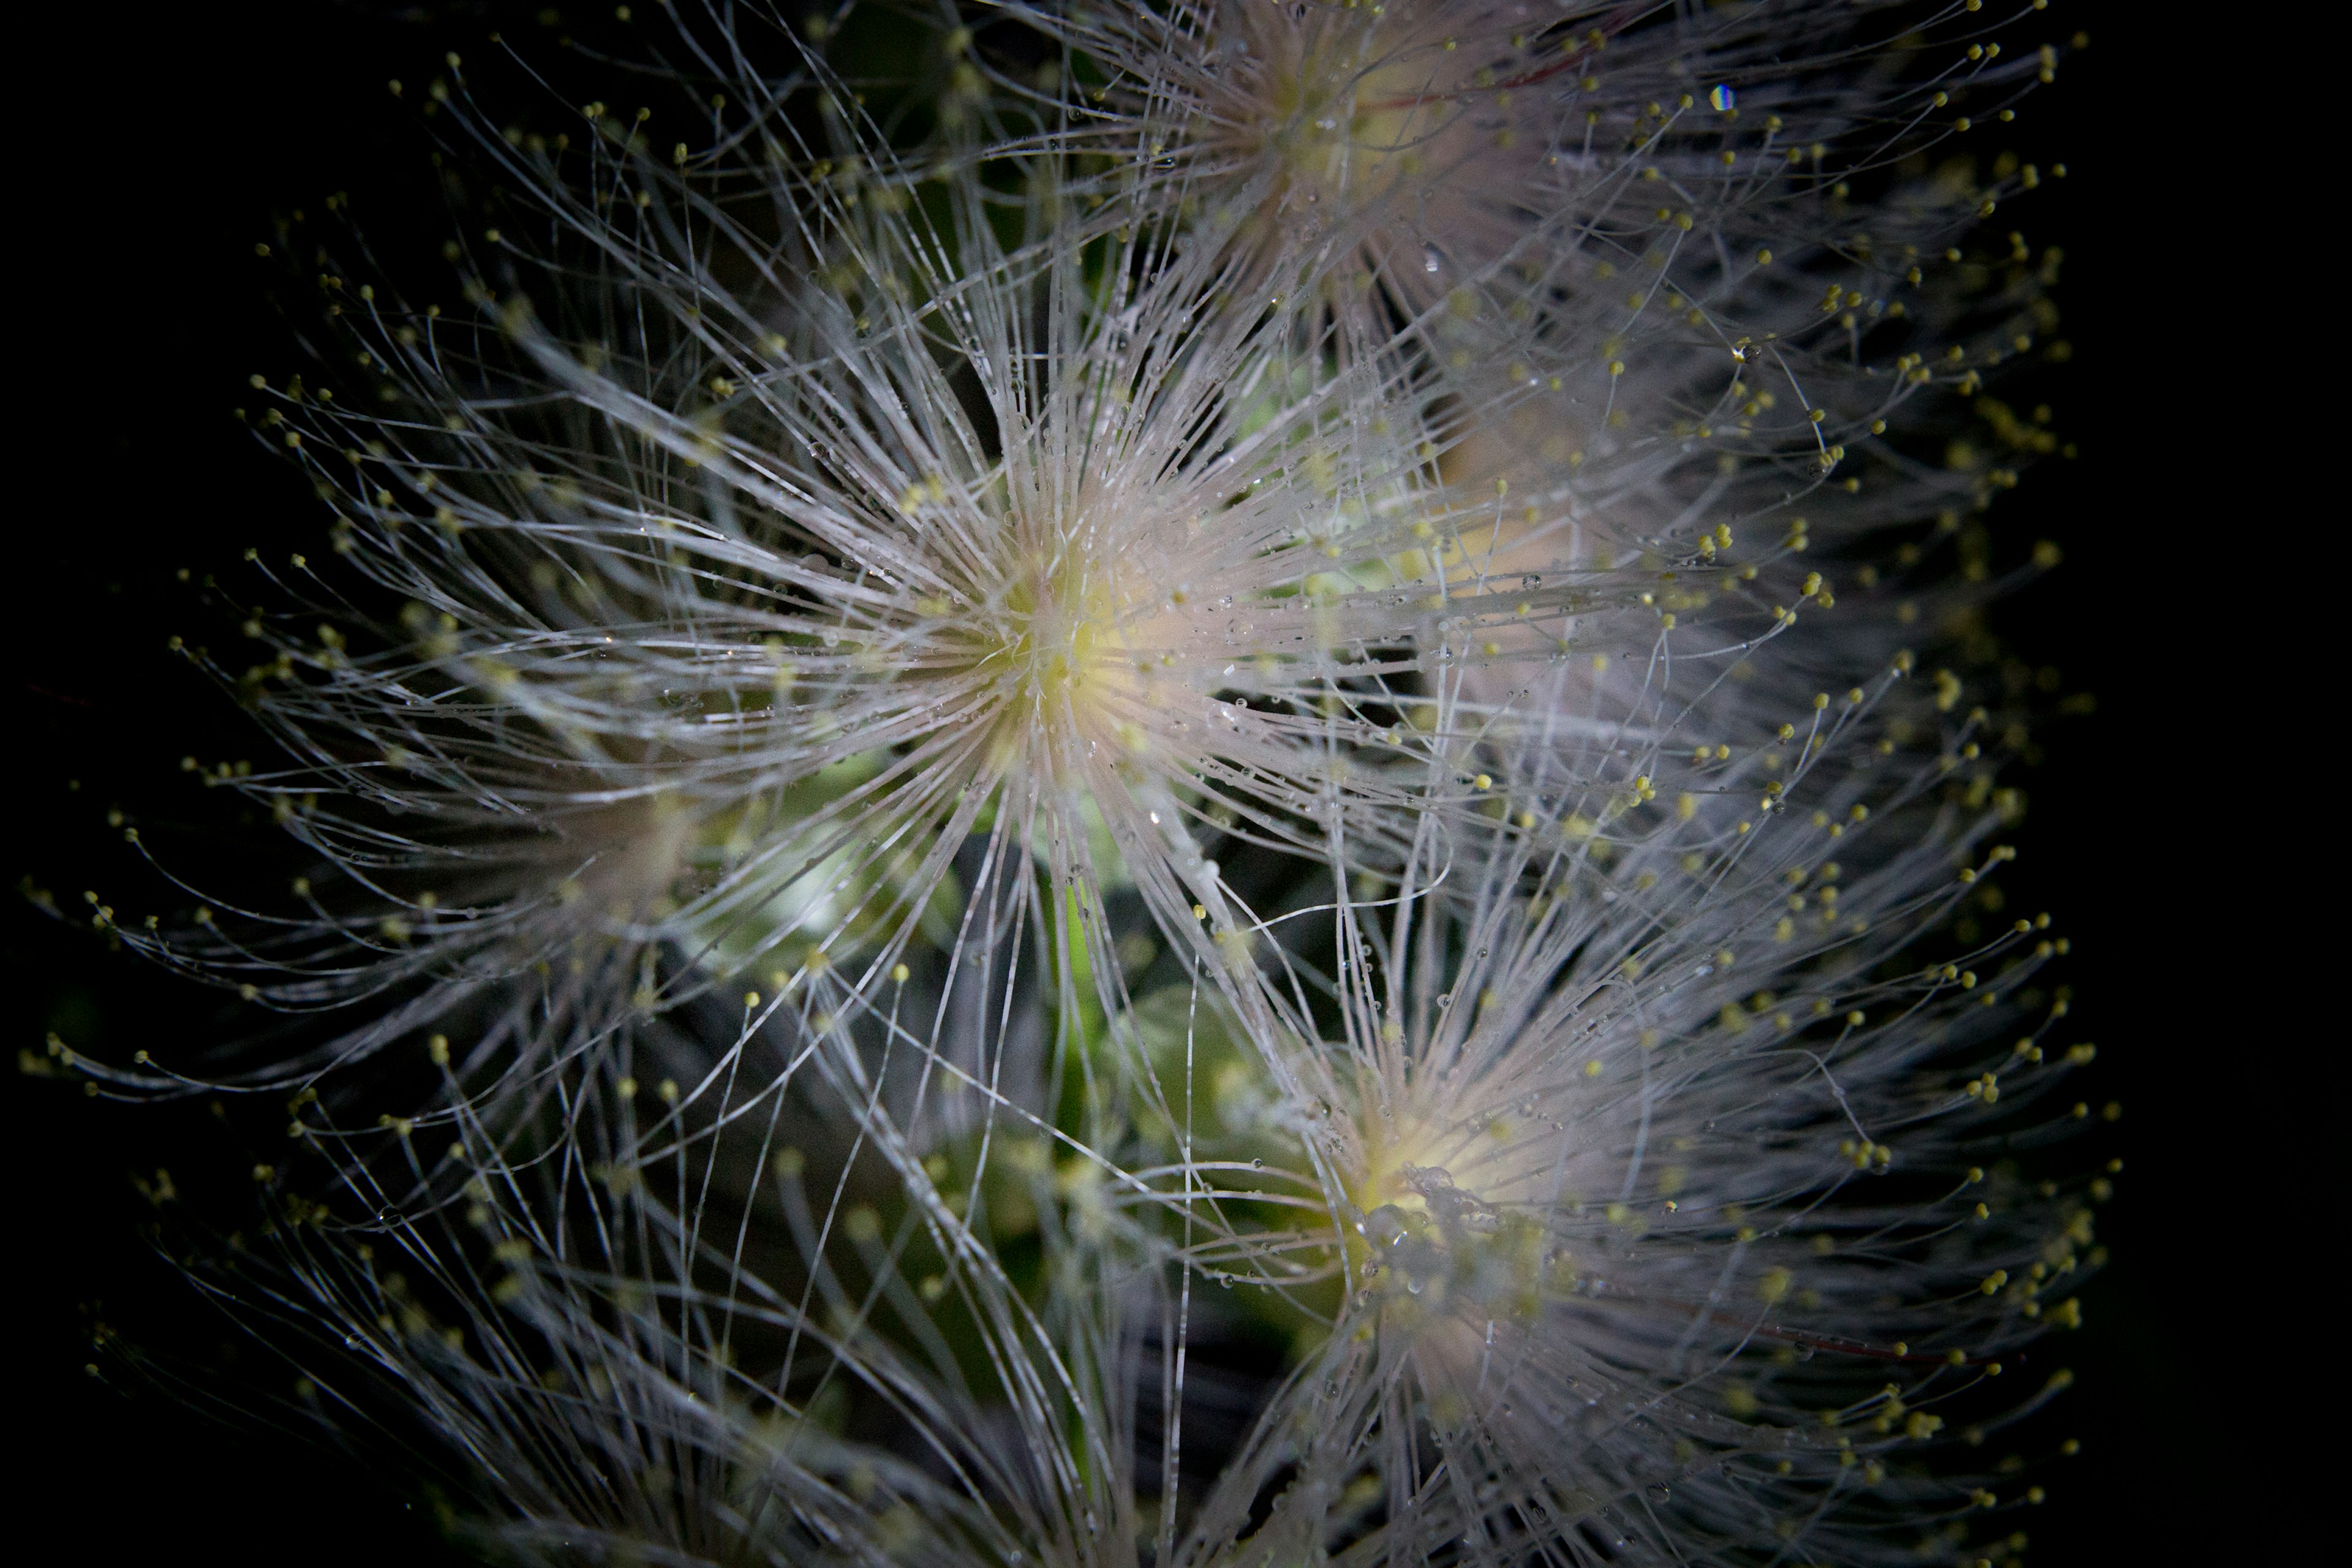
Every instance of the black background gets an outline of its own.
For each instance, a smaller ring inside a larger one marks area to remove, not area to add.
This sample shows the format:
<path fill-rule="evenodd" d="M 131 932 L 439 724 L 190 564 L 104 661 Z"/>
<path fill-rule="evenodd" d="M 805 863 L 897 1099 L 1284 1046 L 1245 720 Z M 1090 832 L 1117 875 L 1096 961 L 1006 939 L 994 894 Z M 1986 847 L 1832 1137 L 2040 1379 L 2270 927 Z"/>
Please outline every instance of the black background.
<path fill-rule="evenodd" d="M 1999 537 L 2062 541 L 2069 563 L 2002 612 L 2011 640 L 2097 697 L 2097 714 L 2052 731 L 2011 886 L 2074 932 L 2078 1034 L 2103 1046 L 2091 1093 L 2127 1108 L 2107 1140 L 2128 1163 L 2101 1228 L 2116 1259 L 2084 1293 L 2090 1328 L 2063 1346 L 2080 1378 L 2060 1422 L 2085 1451 L 2045 1477 L 2053 1501 L 2025 1519 L 2034 1562 L 2239 1562 L 2309 1498 L 2287 1470 L 2299 1442 L 2255 1403 L 2255 1390 L 2306 1378 L 2342 1328 L 2314 1307 L 2347 1195 L 2342 1172 L 2300 1178 L 2294 1151 L 2326 1152 L 2337 1101 L 2313 1082 L 2326 1037 L 2293 1027 L 2301 976 L 2288 888 L 2263 883 L 2296 831 L 2275 746 L 2321 744 L 2326 726 L 2279 729 L 2261 705 L 2295 678 L 2244 554 L 2326 519 L 2273 523 L 2237 488 L 2259 436 L 2230 429 L 2225 405 L 2250 392 L 2211 317 L 2233 275 L 2198 268 L 2221 226 L 2255 222 L 2158 113 L 2171 43 L 2124 8 L 2058 3 L 2013 36 L 2091 29 L 2094 45 L 2026 108 L 2014 144 L 2073 175 L 2020 219 L 2070 251 L 2062 300 L 2076 359 L 2047 392 L 2080 458 L 2044 465 L 1993 514 Z M 77 909 L 85 886 L 137 910 L 162 900 L 104 817 L 200 818 L 180 757 L 241 755 L 244 720 L 163 648 L 168 634 L 219 635 L 177 568 L 231 575 L 244 548 L 324 550 L 323 519 L 300 480 L 231 418 L 250 374 L 301 367 L 274 299 L 287 274 L 252 255 L 276 216 L 349 187 L 374 242 L 426 255 L 444 235 L 413 110 L 389 99 L 385 79 L 428 79 L 446 48 L 479 49 L 489 25 L 543 45 L 535 10 L 272 4 L 47 7 L 47 42 L 17 46 L 12 184 L 6 597 L 9 879 L 26 874 Z M 222 1339 L 138 1244 L 129 1173 L 171 1163 L 184 1184 L 225 1164 L 201 1117 L 87 1101 L 72 1085 L 9 1074 L 0 1096 L 9 1160 L 7 1426 L 17 1448 L 11 1531 L 50 1535 L 57 1561 L 147 1562 L 194 1547 L 256 1564 L 453 1562 L 421 1508 L 280 1432 L 222 1427 L 85 1370 L 90 1314 Z M 173 984 L 8 898 L 2 1048 L 39 1050 L 46 1030 L 118 1060 L 152 1036 L 217 1026 L 212 994 Z M 368 220 L 369 211 L 425 215 L 412 235 Z"/>

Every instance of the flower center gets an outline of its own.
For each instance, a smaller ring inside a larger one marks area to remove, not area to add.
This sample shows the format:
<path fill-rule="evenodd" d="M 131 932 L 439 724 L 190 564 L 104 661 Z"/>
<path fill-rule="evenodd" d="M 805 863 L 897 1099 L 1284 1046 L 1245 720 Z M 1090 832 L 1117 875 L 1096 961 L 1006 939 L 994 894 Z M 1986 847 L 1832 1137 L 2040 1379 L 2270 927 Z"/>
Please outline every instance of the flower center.
<path fill-rule="evenodd" d="M 1114 646 L 1119 641 L 1111 624 L 1114 609 L 1107 588 L 1087 589 L 1066 580 L 1043 579 L 1017 580 L 1006 600 L 1004 661 L 1021 697 L 1049 700 L 1074 695 L 1117 663 Z"/>

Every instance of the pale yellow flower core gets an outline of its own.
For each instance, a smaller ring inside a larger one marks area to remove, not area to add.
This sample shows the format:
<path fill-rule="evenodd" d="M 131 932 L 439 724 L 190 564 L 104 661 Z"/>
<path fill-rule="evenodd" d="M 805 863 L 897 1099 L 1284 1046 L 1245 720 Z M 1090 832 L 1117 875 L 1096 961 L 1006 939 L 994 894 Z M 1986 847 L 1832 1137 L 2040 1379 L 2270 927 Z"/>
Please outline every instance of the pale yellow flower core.
<path fill-rule="evenodd" d="M 1068 568 L 1013 578 L 1003 595 L 998 624 L 1003 641 L 981 662 L 1001 671 L 1017 705 L 1068 700 L 1075 706 L 1089 703 L 1119 671 L 1131 678 L 1133 666 L 1117 626 L 1118 606 L 1112 585 L 1101 576 Z"/>
<path fill-rule="evenodd" d="M 1011 568 L 980 612 L 962 622 L 969 661 L 962 669 L 988 682 L 995 719 L 992 742 L 1003 763 L 1018 758 L 1056 771 L 1066 742 L 1113 744 L 1129 752 L 1141 745 L 1147 687 L 1181 631 L 1167 604 L 1164 586 L 1145 583 L 1141 573 L 1097 559 L 1081 545 L 1071 544 Z"/>
<path fill-rule="evenodd" d="M 1499 1121 L 1475 1133 L 1401 1119 L 1391 1131 L 1367 1147 L 1361 1176 L 1349 1185 L 1348 1199 L 1360 1218 L 1340 1226 L 1351 1272 L 1388 1304 L 1388 1310 L 1419 1322 L 1451 1300 L 1469 1304 L 1487 1317 L 1525 1317 L 1537 1310 L 1546 1287 L 1572 1278 L 1563 1255 L 1555 1256 L 1540 1222 L 1522 1211 L 1489 1202 L 1474 1189 L 1456 1185 L 1450 1166 L 1487 1165 L 1494 1154 L 1508 1155 L 1509 1127 Z"/>
<path fill-rule="evenodd" d="M 1251 52 L 1257 68 L 1220 79 L 1222 140 L 1237 158 L 1272 169 L 1273 179 L 1255 220 L 1265 226 L 1298 222 L 1307 208 L 1320 208 L 1334 216 L 1367 206 L 1423 171 L 1432 144 L 1458 116 L 1458 109 L 1433 81 L 1433 49 L 1404 47 L 1366 26 L 1343 25 L 1301 30 L 1277 24 L 1254 27 Z"/>

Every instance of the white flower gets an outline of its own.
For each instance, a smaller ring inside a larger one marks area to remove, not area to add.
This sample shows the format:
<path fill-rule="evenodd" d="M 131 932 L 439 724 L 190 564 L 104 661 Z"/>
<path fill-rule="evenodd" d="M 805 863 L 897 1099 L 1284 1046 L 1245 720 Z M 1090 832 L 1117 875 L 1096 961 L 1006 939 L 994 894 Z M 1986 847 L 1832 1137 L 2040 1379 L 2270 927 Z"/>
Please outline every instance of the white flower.
<path fill-rule="evenodd" d="M 1906 769 L 1878 783 L 1830 763 L 1797 769 L 1776 812 L 1734 829 L 1647 808 L 1496 832 L 1488 854 L 1416 859 L 1335 909 L 1332 939 L 1292 956 L 1299 994 L 1329 996 L 1339 1027 L 1266 1043 L 1263 1073 L 1228 1069 L 1187 1217 L 1206 1242 L 1192 1248 L 1299 1337 L 1301 1363 L 1227 1486 L 1202 1506 L 1202 1530 L 1233 1529 L 1276 1466 L 1293 1464 L 1283 1551 L 1376 1551 L 1376 1561 L 1421 1562 L 1455 1542 L 1497 1562 L 1601 1539 L 1630 1562 L 1727 1562 L 1769 1539 L 1806 1561 L 1873 1561 L 1907 1550 L 1915 1510 L 1966 1505 L 1980 1477 L 1885 1479 L 1916 1452 L 2011 1410 L 2000 1377 L 2047 1323 L 2092 1239 L 2086 1184 L 2035 1188 L 2001 1151 L 2032 1142 L 2031 1101 L 2052 1094 L 2078 1059 L 2050 1038 L 2063 1013 L 2035 983 L 2053 945 L 2030 921 L 1945 963 L 1924 939 L 2008 849 L 1983 844 L 1989 826 L 1900 805 L 1917 787 Z M 1880 807 L 1835 841 L 1811 810 Z M 1303 1109 L 1287 1119 L 1230 1114 L 1254 1095 Z"/>
<path fill-rule="evenodd" d="M 826 966 L 872 986 L 918 938 L 956 946 L 954 858 L 978 836 L 1078 889 L 1098 975 L 1116 974 L 1095 900 L 1132 881 L 1166 934 L 1215 962 L 1250 922 L 1198 841 L 1225 827 L 1265 849 L 1320 854 L 1339 828 L 1364 844 L 1404 843 L 1423 814 L 1459 808 L 1450 756 L 1399 721 L 1423 670 L 1478 650 L 1421 645 L 1433 606 L 1463 626 L 1635 601 L 1613 578 L 1454 580 L 1431 546 L 1479 518 L 1430 482 L 1418 390 L 1401 353 L 1342 363 L 1318 312 L 1233 309 L 1230 270 L 1206 253 L 1168 261 L 1149 239 L 1087 244 L 1032 212 L 1036 246 L 1005 248 L 980 174 L 948 175 L 945 218 L 924 216 L 910 177 L 844 127 L 838 156 L 763 159 L 754 200 L 634 153 L 617 124 L 584 169 L 492 140 L 520 193 L 567 240 L 536 259 L 508 237 L 488 241 L 475 322 L 399 309 L 368 285 L 349 312 L 363 396 L 278 388 L 257 423 L 308 464 L 338 508 L 335 547 L 377 593 L 407 602 L 395 625 L 329 600 L 306 564 L 274 586 L 309 600 L 297 611 L 255 606 L 246 627 L 273 656 L 234 683 L 292 761 L 234 784 L 266 801 L 324 863 L 305 877 L 298 912 L 242 911 L 257 931 L 150 948 L 299 1008 L 425 984 L 420 998 L 338 1047 L 352 1056 L 560 954 L 586 1012 L 624 976 L 638 1007 L 740 974 L 782 991 Z M 796 226 L 775 238 L 748 226 L 761 212 Z"/>

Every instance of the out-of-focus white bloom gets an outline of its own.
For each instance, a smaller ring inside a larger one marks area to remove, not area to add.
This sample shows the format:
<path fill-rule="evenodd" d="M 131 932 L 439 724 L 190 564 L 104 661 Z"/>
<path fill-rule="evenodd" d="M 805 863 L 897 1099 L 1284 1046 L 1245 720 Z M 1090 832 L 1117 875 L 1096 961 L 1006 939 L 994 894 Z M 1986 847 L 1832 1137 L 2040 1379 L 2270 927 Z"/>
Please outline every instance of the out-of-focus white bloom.
<path fill-rule="evenodd" d="M 1788 0 L 1693 11 L 1505 0 L 1406 0 L 1388 5 L 1219 2 L 1194 6 L 1013 5 L 1003 7 L 1064 47 L 1079 90 L 1049 110 L 1048 146 L 1084 149 L 1107 164 L 1090 192 L 1102 224 L 1175 223 L 1190 242 L 1232 255 L 1261 287 L 1320 289 L 1349 337 L 1375 350 L 1405 321 L 1429 331 L 1443 367 L 1535 386 L 1560 372 L 1638 376 L 1623 388 L 1602 383 L 1562 434 L 1587 449 L 1605 426 L 1650 432 L 1668 410 L 1705 421 L 1685 384 L 1699 359 L 1754 358 L 1757 385 L 1786 404 L 1785 381 L 1838 378 L 1851 340 L 1928 308 L 1928 337 L 1954 327 L 1950 247 L 2009 195 L 2039 184 L 2040 172 L 2006 159 L 1985 185 L 1964 164 L 1933 165 L 1983 121 L 2001 119 L 2053 59 L 1988 46 L 1959 10 L 1938 16 L 1870 0 Z M 1847 388 L 1822 441 L 1798 423 L 1822 398 L 1801 385 L 1776 426 L 1815 451 L 1866 428 L 1872 416 Z M 1988 319 L 1963 352 L 1974 363 L 2015 351 Z M 1921 382 L 1961 374 L 1920 342 Z M 1869 394 L 1886 403 L 1906 384 L 1899 377 Z"/>
<path fill-rule="evenodd" d="M 939 1199 L 879 1214 L 873 1174 L 850 1160 L 867 1133 L 887 1143 L 890 1132 L 804 1055 L 713 1110 L 666 1083 L 659 1096 L 604 1078 L 574 1102 L 570 1162 L 532 1159 L 529 1126 L 457 1117 L 457 1140 L 428 1174 L 398 1158 L 431 1134 L 404 1124 L 384 1137 L 391 1159 L 347 1163 L 334 1204 L 289 1198 L 260 1247 L 220 1258 L 221 1300 L 247 1326 L 306 1368 L 300 1400 L 376 1415 L 382 1429 L 344 1432 L 373 1458 L 386 1435 L 422 1446 L 409 1459 L 448 1475 L 444 1522 L 461 1539 L 528 1562 L 568 1563 L 582 1552 L 678 1564 L 1084 1563 L 1133 1562 L 1132 1471 L 1118 1419 L 1127 1365 L 1057 1350 L 1085 1310 L 1067 1300 L 1048 1315 L 1023 1299 L 964 1221 Z M 358 1228 L 341 1217 L 354 1197 L 377 1213 Z"/>

